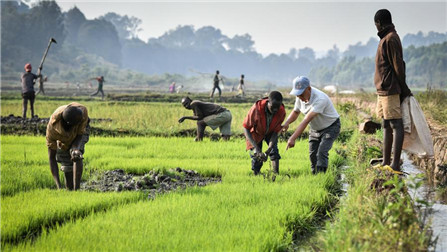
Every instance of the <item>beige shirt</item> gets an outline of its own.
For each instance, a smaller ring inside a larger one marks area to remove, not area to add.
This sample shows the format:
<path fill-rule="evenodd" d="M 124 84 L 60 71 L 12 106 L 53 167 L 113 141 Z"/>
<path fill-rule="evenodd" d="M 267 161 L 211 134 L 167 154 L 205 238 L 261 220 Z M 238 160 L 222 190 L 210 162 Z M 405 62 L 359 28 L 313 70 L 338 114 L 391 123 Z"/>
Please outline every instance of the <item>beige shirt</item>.
<path fill-rule="evenodd" d="M 85 133 L 86 127 L 88 123 L 88 112 L 86 107 L 78 103 L 74 102 L 67 105 L 61 106 L 55 110 L 51 117 L 47 126 L 46 135 L 46 141 L 48 148 L 55 150 L 59 148 L 63 150 L 68 150 L 76 137 Z M 78 124 L 72 127 L 69 131 L 65 131 L 62 125 L 62 114 L 65 108 L 70 106 L 79 107 L 83 112 L 83 116 L 82 121 Z"/>

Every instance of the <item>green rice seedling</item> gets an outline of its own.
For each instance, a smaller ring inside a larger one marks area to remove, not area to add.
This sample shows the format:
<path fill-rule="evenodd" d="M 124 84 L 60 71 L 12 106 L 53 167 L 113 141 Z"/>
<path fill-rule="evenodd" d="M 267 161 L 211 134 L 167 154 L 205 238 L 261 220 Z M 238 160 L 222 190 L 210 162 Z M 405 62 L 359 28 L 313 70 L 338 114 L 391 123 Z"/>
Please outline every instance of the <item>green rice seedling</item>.
<path fill-rule="evenodd" d="M 221 250 L 233 248 L 237 250 L 246 248 L 271 249 L 285 248 L 290 242 L 294 232 L 304 232 L 310 229 L 318 215 L 324 212 L 328 205 L 329 190 L 335 182 L 335 176 L 331 172 L 315 176 L 310 173 L 307 141 L 299 141 L 294 149 L 284 152 L 286 143 L 279 143 L 281 158 L 279 177 L 289 175 L 286 179 L 279 179 L 274 183 L 259 176 L 251 176 L 250 158 L 245 149 L 245 141 L 238 139 L 223 143 L 206 140 L 202 142 L 194 142 L 188 138 L 164 138 L 156 137 L 144 138 L 126 137 L 114 138 L 92 137 L 86 147 L 84 181 L 92 169 L 101 170 L 124 169 L 128 172 L 142 174 L 154 169 L 167 170 L 177 167 L 192 169 L 204 174 L 222 177 L 222 183 L 204 188 L 197 188 L 164 196 L 157 196 L 155 200 L 117 208 L 117 214 L 135 215 L 136 220 L 118 219 L 112 229 L 101 227 L 106 231 L 139 228 L 140 223 L 153 222 L 155 226 L 145 227 L 130 234 L 140 234 L 138 239 L 146 239 L 146 235 L 154 235 L 146 229 L 161 230 L 151 243 L 145 243 L 141 246 L 151 246 L 194 250 L 205 244 L 205 248 L 211 249 L 215 246 Z M 14 156 L 14 150 L 23 150 L 22 142 L 28 148 L 37 150 L 35 155 L 27 154 L 27 161 L 41 164 L 48 168 L 46 153 L 39 154 L 39 148 L 46 149 L 44 137 L 20 136 L 2 136 L 2 148 L 11 148 L 11 152 L 2 154 L 2 179 L 11 175 L 11 164 L 24 158 L 22 152 Z M 7 184 L 2 183 L 2 191 L 7 188 L 14 199 L 19 191 L 39 188 L 37 184 L 16 187 L 12 186 L 23 182 L 12 177 Z M 34 168 L 43 174 L 48 180 L 46 188 L 54 186 L 49 168 L 39 169 L 32 165 L 26 168 L 15 167 L 32 181 Z M 49 237 L 70 226 L 85 225 L 73 220 L 72 224 L 65 225 L 56 229 L 51 228 L 43 237 Z M 194 242 L 184 247 L 177 244 L 186 239 L 185 230 L 194 230 Z M 175 231 L 179 224 L 182 231 L 177 231 L 176 238 L 167 244 L 161 237 Z M 220 237 L 216 241 L 225 245 L 218 245 L 209 241 L 211 232 Z M 95 214 L 87 218 L 92 220 L 110 218 L 102 214 Z M 262 172 L 267 173 L 270 161 L 264 164 Z M 338 162 L 336 158 L 331 158 L 331 167 Z M 141 241 L 133 240 L 134 246 L 138 247 Z M 186 217 L 202 212 L 191 220 Z M 86 243 L 96 237 L 84 237 Z M 124 249 L 126 242 L 116 247 Z M 232 234 L 239 227 L 243 231 Z M 208 224 L 212 227 L 203 230 Z M 331 150 L 331 157 L 336 155 Z M 194 205 L 189 209 L 184 206 Z M 219 227 L 224 222 L 227 226 Z M 252 236 L 252 241 L 245 241 Z M 49 195 L 50 200 L 55 196 Z M 52 204 L 45 204 L 48 208 Z M 113 236 L 106 236 L 113 240 Z M 118 209 L 127 209 L 122 212 Z M 97 245 L 92 242 L 91 246 Z"/>
<path fill-rule="evenodd" d="M 291 241 L 294 233 L 310 229 L 317 214 L 328 202 L 328 193 L 326 189 L 329 173 L 316 176 L 307 175 L 293 178 L 280 183 L 266 183 L 262 177 L 249 177 L 244 181 L 218 184 L 202 188 L 194 188 L 178 193 L 161 196 L 150 202 L 143 202 L 115 209 L 106 213 L 92 215 L 85 219 L 76 221 L 45 233 L 33 244 L 21 244 L 14 250 L 122 250 L 129 251 L 142 250 L 195 251 L 199 250 L 228 251 L 284 250 Z"/>
<path fill-rule="evenodd" d="M 57 190 L 39 189 L 31 191 L 18 193 L 13 196 L 2 197 L 1 212 L 1 236 L 2 246 L 8 243 L 15 243 L 21 240 L 31 239 L 36 236 L 45 228 L 49 228 L 53 226 L 57 223 L 61 223 L 88 215 L 93 212 L 103 211 L 115 206 L 137 201 L 143 198 L 144 194 L 127 192 L 119 193 L 102 193 L 80 192 L 71 192 L 63 190 Z"/>
<path fill-rule="evenodd" d="M 237 139 L 227 142 L 213 142 L 207 139 L 203 142 L 194 142 L 189 138 L 161 138 L 157 137 L 143 138 L 129 137 L 115 138 L 92 137 L 86 145 L 83 180 L 85 181 L 93 171 L 101 171 L 119 169 L 135 174 L 144 174 L 151 170 L 166 170 L 178 167 L 195 170 L 207 176 L 221 176 L 225 179 L 239 179 L 239 176 L 251 174 L 249 153 L 245 150 L 245 140 Z M 56 188 L 49 169 L 47 149 L 44 137 L 26 136 L 2 136 L 1 170 L 2 174 L 1 195 L 12 195 L 20 191 L 31 190 L 37 188 Z M 309 162 L 307 155 L 307 143 L 304 141 L 291 151 L 284 152 L 286 143 L 279 143 L 280 152 L 283 157 L 280 162 L 280 172 L 288 171 L 292 177 L 310 173 Z M 264 166 L 263 171 L 269 169 L 268 161 Z M 25 163 L 23 151 L 27 152 L 26 165 Z"/>

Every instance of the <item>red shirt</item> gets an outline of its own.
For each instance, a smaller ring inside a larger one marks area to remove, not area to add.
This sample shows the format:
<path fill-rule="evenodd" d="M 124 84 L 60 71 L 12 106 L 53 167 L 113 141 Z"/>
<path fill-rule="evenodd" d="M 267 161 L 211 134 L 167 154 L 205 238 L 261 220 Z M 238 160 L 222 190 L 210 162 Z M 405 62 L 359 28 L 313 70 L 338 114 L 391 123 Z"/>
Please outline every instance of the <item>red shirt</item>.
<path fill-rule="evenodd" d="M 284 120 L 286 115 L 284 105 L 282 104 L 279 110 L 274 114 L 271 122 L 267 132 L 265 111 L 267 104 L 268 98 L 264 98 L 259 100 L 252 106 L 243 122 L 243 127 L 249 130 L 254 140 L 258 143 L 262 141 L 266 135 L 268 135 L 274 132 L 279 133 L 281 129 L 281 125 Z M 252 149 L 254 146 L 251 145 L 250 141 L 246 140 L 247 150 Z"/>

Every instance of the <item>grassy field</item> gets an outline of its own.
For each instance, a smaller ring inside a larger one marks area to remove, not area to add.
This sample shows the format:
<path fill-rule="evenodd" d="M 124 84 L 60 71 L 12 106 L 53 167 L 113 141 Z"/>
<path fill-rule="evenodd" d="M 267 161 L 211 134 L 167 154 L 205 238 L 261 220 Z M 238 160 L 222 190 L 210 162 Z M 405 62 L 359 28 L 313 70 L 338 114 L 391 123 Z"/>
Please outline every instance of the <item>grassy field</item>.
<path fill-rule="evenodd" d="M 196 127 L 196 121 L 186 120 L 182 123 L 178 123 L 178 119 L 183 116 L 192 116 L 193 112 L 182 107 L 179 97 L 179 103 L 153 102 L 137 102 L 115 101 L 81 100 L 79 102 L 87 107 L 90 118 L 110 118 L 112 121 L 95 121 L 91 123 L 91 127 L 96 127 L 107 130 L 131 130 L 145 136 L 171 136 L 181 131 L 190 130 L 194 131 Z M 239 135 L 243 134 L 242 123 L 252 103 L 223 103 L 222 105 L 231 111 L 232 115 L 232 132 Z M 48 118 L 54 111 L 58 107 L 77 100 L 41 100 L 37 99 L 35 105 L 35 113 L 42 118 Z M 9 99 L 2 100 L 1 116 L 6 116 L 13 114 L 17 116 L 21 115 L 21 100 L 17 97 Z M 357 118 L 353 115 L 341 118 L 342 130 L 352 129 L 356 127 Z M 285 103 L 287 114 L 293 109 L 293 102 L 289 101 Z M 354 108 L 340 104 L 337 109 L 342 111 Z M 208 126 L 207 132 L 213 132 Z M 294 130 L 290 126 L 289 131 Z M 218 129 L 213 133 L 219 133 Z M 299 120 L 303 117 L 301 114 Z M 294 128 L 298 123 L 296 122 Z"/>
<path fill-rule="evenodd" d="M 153 137 L 161 132 L 174 132 L 195 128 L 194 122 L 176 123 L 180 116 L 193 114 L 176 103 L 154 102 L 127 102 L 83 100 L 92 118 L 111 118 L 112 121 L 95 122 L 92 126 L 101 128 L 134 130 L 143 133 L 147 137 L 110 137 L 92 136 L 86 146 L 84 181 L 94 178 L 98 172 L 116 169 L 122 169 L 129 173 L 142 174 L 152 170 L 164 171 L 178 167 L 195 170 L 205 175 L 222 177 L 221 183 L 158 195 L 151 201 L 142 192 L 106 193 L 57 191 L 51 176 L 44 136 L 1 135 L 1 229 L 2 251 L 133 251 L 137 250 L 168 251 L 273 251 L 297 250 L 308 241 L 307 237 L 321 226 L 322 219 L 332 216 L 325 229 L 310 240 L 314 245 L 301 247 L 306 250 L 338 251 L 423 250 L 427 244 L 426 236 L 417 227 L 418 221 L 407 198 L 398 202 L 397 194 L 377 195 L 370 187 L 372 176 L 363 176 L 367 158 L 379 155 L 381 151 L 370 147 L 375 139 L 361 137 L 355 132 L 359 121 L 355 107 L 349 103 L 337 105 L 337 110 L 342 116 L 342 133 L 330 153 L 330 168 L 328 173 L 315 176 L 310 173 L 307 138 L 298 141 L 295 148 L 284 152 L 287 143 L 280 141 L 280 174 L 274 182 L 267 178 L 251 175 L 249 154 L 245 150 L 245 140 L 236 137 L 228 142 L 212 141 L 208 138 L 201 142 L 194 142 L 192 137 Z M 337 180 L 340 165 L 345 164 L 345 159 L 349 159 L 351 168 L 347 171 L 351 186 L 346 198 L 338 206 L 338 211 L 332 212 L 339 187 Z M 241 123 L 252 103 L 222 104 L 233 112 L 233 132 L 242 133 Z M 39 117 L 48 117 L 58 106 L 68 104 L 70 100 L 48 100 L 36 105 Z M 20 114 L 20 99 L 7 99 L 2 101 L 1 115 Z M 402 226 L 395 218 L 405 214 Z M 268 173 L 269 161 L 265 164 L 261 172 Z M 286 104 L 288 114 L 293 104 Z M 386 204 L 391 201 L 399 204 Z"/>
<path fill-rule="evenodd" d="M 153 201 L 142 200 L 134 204 L 130 203 L 142 198 L 138 195 L 114 193 L 104 194 L 81 192 L 52 191 L 44 188 L 54 188 L 47 161 L 44 138 L 32 136 L 2 136 L 2 243 L 5 249 L 30 250 L 106 250 L 110 249 L 137 250 L 142 248 L 186 250 L 209 249 L 226 250 L 276 250 L 290 245 L 293 233 L 307 231 L 331 203 L 330 195 L 335 186 L 335 168 L 344 161 L 331 151 L 331 172 L 315 176 L 310 173 L 306 142 L 301 140 L 296 148 L 282 153 L 281 174 L 275 183 L 260 177 L 251 176 L 249 155 L 244 149 L 245 145 L 243 139 L 236 139 L 225 143 L 208 141 L 196 143 L 189 138 L 114 138 L 92 137 L 86 147 L 84 180 L 88 179 L 91 170 L 123 169 L 128 172 L 141 174 L 150 170 L 163 170 L 180 166 L 185 169 L 193 169 L 203 174 L 222 176 L 222 183 L 202 188 L 193 188 L 185 191 L 158 197 Z M 25 244 L 30 231 L 35 232 L 41 227 L 51 227 L 34 243 Z M 19 239 L 25 237 L 17 248 L 5 241 Z M 58 228 L 55 222 L 69 222 Z M 285 143 L 280 143 L 279 150 L 285 150 Z M 263 169 L 264 173 L 269 167 L 265 164 Z M 62 241 L 54 243 L 52 239 Z M 82 242 L 73 238 L 78 237 Z M 18 208 L 23 210 L 13 211 Z"/>

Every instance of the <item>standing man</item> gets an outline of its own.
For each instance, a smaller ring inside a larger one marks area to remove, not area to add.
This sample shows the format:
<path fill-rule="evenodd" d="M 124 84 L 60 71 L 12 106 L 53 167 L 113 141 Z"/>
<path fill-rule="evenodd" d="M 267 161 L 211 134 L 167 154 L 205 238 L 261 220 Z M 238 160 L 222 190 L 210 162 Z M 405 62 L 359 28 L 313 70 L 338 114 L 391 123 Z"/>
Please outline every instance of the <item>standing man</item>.
<path fill-rule="evenodd" d="M 103 83 L 105 82 L 104 77 L 105 76 L 99 76 L 101 77 L 92 78 L 92 80 L 97 80 L 98 82 L 98 87 L 97 91 L 91 94 L 90 96 L 94 96 L 98 94 L 100 91 L 102 95 L 102 100 L 104 100 Z"/>
<path fill-rule="evenodd" d="M 48 149 L 49 162 L 52 175 L 58 189 L 61 189 L 57 162 L 61 163 L 61 169 L 64 173 L 65 177 L 65 185 L 68 190 L 75 190 L 79 189 L 83 170 L 83 156 L 85 143 L 88 143 L 90 128 L 87 108 L 81 104 L 73 102 L 67 105 L 62 106 L 56 109 L 52 115 L 47 126 L 46 137 L 46 142 Z"/>
<path fill-rule="evenodd" d="M 238 96 L 240 93 L 241 97 L 245 97 L 245 91 L 244 78 L 244 74 L 242 74 L 239 82 L 238 89 Z"/>
<path fill-rule="evenodd" d="M 34 110 L 35 92 L 34 90 L 35 80 L 41 76 L 36 75 L 31 72 L 32 68 L 31 64 L 29 63 L 28 63 L 24 66 L 25 72 L 21 74 L 22 94 L 22 118 L 26 118 L 27 107 L 28 101 L 30 102 L 31 118 L 35 117 L 34 116 Z"/>
<path fill-rule="evenodd" d="M 178 120 L 180 124 L 186 119 L 193 120 L 197 120 L 197 136 L 195 141 L 203 141 L 204 132 L 207 125 L 214 130 L 219 127 L 223 140 L 226 141 L 230 139 L 231 133 L 231 125 L 232 117 L 231 112 L 227 109 L 223 107 L 213 103 L 204 102 L 196 100 L 192 100 L 188 97 L 184 97 L 182 100 L 182 104 L 185 108 L 189 110 L 193 110 L 194 116 L 187 117 L 187 116 L 182 117 Z"/>
<path fill-rule="evenodd" d="M 219 94 L 219 99 L 221 96 L 221 88 L 219 86 L 219 82 L 221 81 L 223 85 L 223 81 L 222 77 L 219 76 L 219 71 L 217 70 L 215 75 L 214 78 L 213 82 L 214 84 L 210 97 L 213 98 L 214 93 L 216 89 L 218 90 Z"/>
<path fill-rule="evenodd" d="M 310 82 L 308 78 L 303 76 L 298 76 L 293 81 L 293 88 L 290 94 L 296 96 L 296 102 L 293 110 L 282 127 L 283 132 L 287 131 L 290 124 L 296 120 L 301 112 L 305 115 L 303 120 L 299 125 L 287 142 L 287 149 L 294 147 L 296 140 L 302 133 L 310 123 L 309 138 L 309 153 L 312 173 L 326 172 L 328 165 L 329 150 L 332 148 L 333 143 L 340 133 L 340 124 L 339 115 L 336 110 L 329 97 L 323 92 L 315 88 L 310 86 Z"/>
<path fill-rule="evenodd" d="M 376 12 L 374 19 L 380 40 L 377 51 L 375 61 L 375 66 L 374 83 L 378 94 L 377 107 L 377 115 L 382 118 L 384 142 L 383 153 L 383 159 L 382 166 L 389 165 L 395 171 L 400 172 L 400 159 L 404 136 L 404 131 L 401 110 L 401 104 L 404 99 L 412 94 L 406 83 L 405 64 L 403 57 L 402 45 L 399 37 L 392 22 L 391 13 L 385 9 L 381 9 Z M 393 158 L 391 164 L 391 149 L 393 152 Z"/>
<path fill-rule="evenodd" d="M 246 149 L 254 151 L 253 155 L 251 155 L 252 159 L 252 169 L 255 175 L 259 174 L 263 164 L 267 160 L 267 156 L 269 156 L 272 163 L 273 172 L 277 174 L 279 173 L 279 159 L 281 158 L 277 147 L 278 138 L 278 134 L 281 130 L 281 124 L 284 120 L 285 116 L 285 109 L 283 103 L 282 105 L 283 98 L 280 92 L 276 91 L 272 91 L 269 96 L 255 102 L 249 111 L 243 123 L 244 130 L 244 134 L 246 138 Z M 264 154 L 262 151 L 263 139 L 268 144 L 268 148 Z"/>

